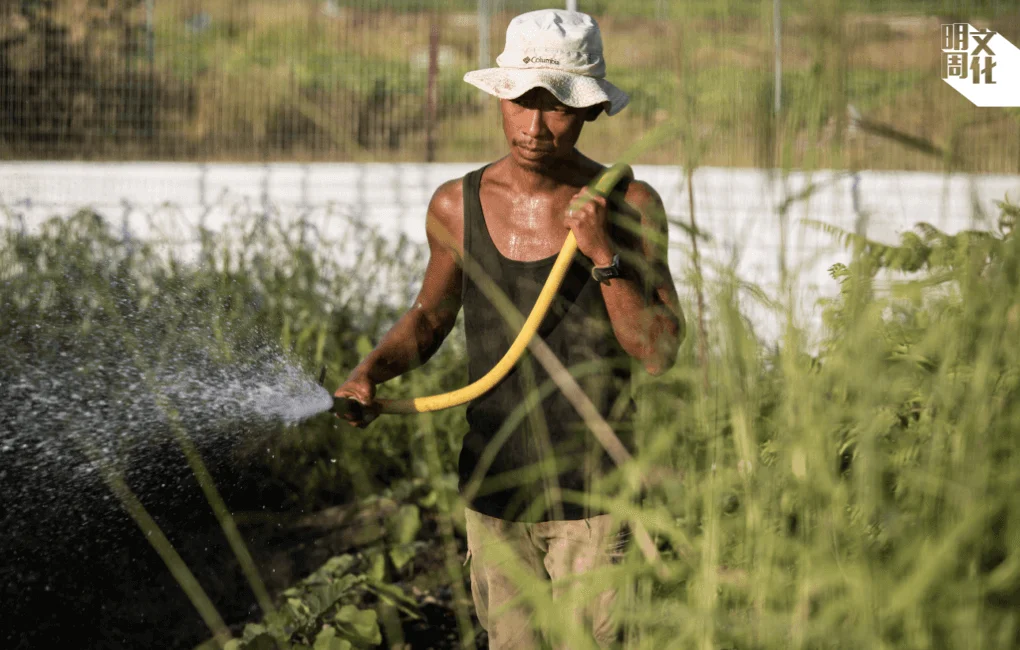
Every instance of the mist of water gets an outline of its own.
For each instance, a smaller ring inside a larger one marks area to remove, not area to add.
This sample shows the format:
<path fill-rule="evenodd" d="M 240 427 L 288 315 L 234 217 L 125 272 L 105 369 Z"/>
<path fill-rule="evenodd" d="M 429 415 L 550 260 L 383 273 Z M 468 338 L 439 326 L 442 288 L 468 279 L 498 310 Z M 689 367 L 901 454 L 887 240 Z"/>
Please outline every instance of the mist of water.
<path fill-rule="evenodd" d="M 293 508 L 295 488 L 276 472 L 281 463 L 303 462 L 289 437 L 308 436 L 337 425 L 336 418 L 294 426 L 329 409 L 332 396 L 314 380 L 319 368 L 278 343 L 285 314 L 299 315 L 314 301 L 336 296 L 319 286 L 317 269 L 305 266 L 294 286 L 279 284 L 295 267 L 268 263 L 262 251 L 274 242 L 270 236 L 243 239 L 246 258 L 230 263 L 218 256 L 219 244 L 209 239 L 202 264 L 184 264 L 114 235 L 98 215 L 82 213 L 66 220 L 54 219 L 40 236 L 0 230 L 0 532 L 0 609 L 19 624 L 0 631 L 3 647 L 26 647 L 16 636 L 27 630 L 66 627 L 69 612 L 87 612 L 104 637 L 118 635 L 105 618 L 111 612 L 141 629 L 164 629 L 166 621 L 141 622 L 146 615 L 172 615 L 158 603 L 183 598 L 107 482 L 113 472 L 123 478 L 189 565 L 206 566 L 223 593 L 233 594 L 233 583 L 243 584 L 217 522 L 183 449 L 195 448 L 240 525 L 245 513 Z M 245 596 L 231 598 L 245 607 Z"/>
<path fill-rule="evenodd" d="M 39 361 L 6 354 L 4 371 L 0 374 L 0 451 L 6 456 L 2 465 L 7 468 L 22 461 L 29 450 L 34 463 L 87 463 L 85 451 L 114 462 L 117 452 L 144 453 L 144 446 L 166 431 L 172 417 L 188 435 L 206 440 L 253 428 L 262 430 L 282 424 L 294 424 L 329 409 L 332 397 L 307 374 L 267 345 L 251 351 L 241 360 L 221 360 L 199 349 L 164 350 L 152 366 L 94 343 L 87 348 L 60 352 L 56 358 Z"/>
<path fill-rule="evenodd" d="M 173 433 L 187 435 L 207 462 L 229 480 L 244 473 L 252 449 L 269 451 L 269 436 L 288 435 L 293 425 L 330 409 L 332 398 L 301 365 L 260 332 L 218 333 L 207 314 L 192 324 L 167 327 L 172 314 L 150 307 L 145 313 L 127 314 L 117 327 L 97 328 L 67 336 L 58 332 L 37 334 L 38 323 L 23 326 L 7 321 L 0 330 L 0 527 L 6 539 L 0 546 L 6 558 L 2 572 L 19 583 L 30 582 L 37 568 L 45 566 L 43 555 L 96 544 L 105 536 L 126 534 L 119 507 L 102 480 L 104 471 L 120 471 L 148 507 L 173 508 L 182 503 L 203 506 Z M 91 539 L 74 541 L 84 530 Z"/>

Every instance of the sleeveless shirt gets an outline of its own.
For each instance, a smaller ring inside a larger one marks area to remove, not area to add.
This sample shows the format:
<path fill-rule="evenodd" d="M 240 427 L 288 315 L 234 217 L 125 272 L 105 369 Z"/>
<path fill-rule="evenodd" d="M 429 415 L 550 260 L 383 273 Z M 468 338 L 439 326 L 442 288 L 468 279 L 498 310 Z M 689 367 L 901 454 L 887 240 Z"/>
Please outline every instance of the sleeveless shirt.
<path fill-rule="evenodd" d="M 527 350 L 509 374 L 493 389 L 470 403 L 467 410 L 468 429 L 458 461 L 459 487 L 462 495 L 477 470 L 480 487 L 467 507 L 493 517 L 518 521 L 538 521 L 585 518 L 603 513 L 589 504 L 562 498 L 562 490 L 590 493 L 593 480 L 615 466 L 578 414 L 549 377 L 542 365 Z M 632 454 L 634 440 L 628 427 L 634 411 L 630 395 L 630 360 L 615 338 L 599 285 L 590 275 L 591 262 L 577 253 L 538 333 L 575 379 Z M 557 256 L 535 261 L 515 261 L 502 256 L 491 238 L 481 206 L 479 190 L 485 166 L 466 175 L 463 182 L 464 212 L 464 251 L 526 317 L 532 309 Z M 509 325 L 466 271 L 462 287 L 469 379 L 472 383 L 489 371 L 506 352 L 519 331 Z"/>

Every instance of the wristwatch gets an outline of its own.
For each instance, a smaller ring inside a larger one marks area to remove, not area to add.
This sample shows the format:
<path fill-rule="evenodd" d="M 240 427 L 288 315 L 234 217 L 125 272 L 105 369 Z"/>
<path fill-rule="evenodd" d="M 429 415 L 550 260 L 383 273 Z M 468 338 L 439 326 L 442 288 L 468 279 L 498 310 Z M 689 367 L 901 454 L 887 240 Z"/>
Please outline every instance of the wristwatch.
<path fill-rule="evenodd" d="M 610 266 L 592 268 L 592 278 L 600 283 L 607 283 L 610 279 L 621 277 L 620 260 L 619 254 L 614 254 Z"/>

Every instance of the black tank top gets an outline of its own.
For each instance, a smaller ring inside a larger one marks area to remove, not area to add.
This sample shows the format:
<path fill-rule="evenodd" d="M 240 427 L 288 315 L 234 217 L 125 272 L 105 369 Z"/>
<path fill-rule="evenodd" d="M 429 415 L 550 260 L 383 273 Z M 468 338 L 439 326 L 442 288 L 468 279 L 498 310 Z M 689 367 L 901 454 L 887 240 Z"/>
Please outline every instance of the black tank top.
<path fill-rule="evenodd" d="M 508 520 L 531 521 L 587 518 L 603 511 L 561 496 L 563 490 L 590 493 L 591 481 L 614 465 L 572 406 L 552 382 L 541 364 L 527 350 L 521 360 L 495 388 L 470 403 L 466 412 L 469 426 L 458 461 L 461 494 L 483 460 L 487 465 L 480 488 L 468 507 L 484 514 Z M 632 432 L 628 429 L 634 407 L 630 397 L 630 361 L 615 338 L 598 282 L 590 277 L 591 262 L 578 252 L 538 333 L 563 363 L 633 454 Z M 525 317 L 529 314 L 556 258 L 517 262 L 504 257 L 493 244 L 478 197 L 484 167 L 464 176 L 464 249 Z M 507 351 L 516 334 L 476 284 L 464 272 L 463 299 L 469 378 L 473 382 L 488 372 Z"/>

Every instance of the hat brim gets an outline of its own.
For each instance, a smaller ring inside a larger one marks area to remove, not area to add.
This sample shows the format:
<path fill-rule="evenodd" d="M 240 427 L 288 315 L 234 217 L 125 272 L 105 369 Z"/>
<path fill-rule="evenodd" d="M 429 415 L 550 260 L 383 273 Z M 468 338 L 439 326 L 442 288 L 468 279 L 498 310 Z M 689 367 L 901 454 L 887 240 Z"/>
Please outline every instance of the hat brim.
<path fill-rule="evenodd" d="M 540 87 L 546 89 L 565 105 L 580 108 L 599 105 L 603 105 L 607 115 L 615 115 L 629 103 L 629 95 L 606 80 L 556 70 L 537 68 L 529 69 L 507 68 L 496 67 L 472 71 L 465 74 L 464 80 L 490 94 L 503 99 L 514 99 L 534 88 Z"/>

